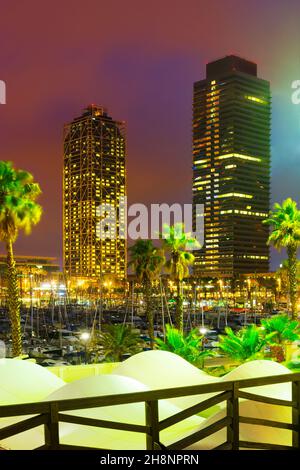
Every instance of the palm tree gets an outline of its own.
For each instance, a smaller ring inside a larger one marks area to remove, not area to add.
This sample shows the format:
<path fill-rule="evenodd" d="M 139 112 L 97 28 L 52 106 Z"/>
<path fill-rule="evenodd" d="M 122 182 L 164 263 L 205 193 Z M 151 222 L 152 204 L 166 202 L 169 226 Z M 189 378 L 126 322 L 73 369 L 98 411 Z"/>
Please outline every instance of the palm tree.
<path fill-rule="evenodd" d="M 133 267 L 138 280 L 142 285 L 146 308 L 146 314 L 147 318 L 151 349 L 153 349 L 154 343 L 154 319 L 152 301 L 152 282 L 158 278 L 165 261 L 164 255 L 161 249 L 156 248 L 153 244 L 152 240 L 145 240 L 139 239 L 129 249 L 131 259 L 129 265 Z"/>
<path fill-rule="evenodd" d="M 261 324 L 263 328 L 263 334 L 270 337 L 270 341 L 271 351 L 274 345 L 274 352 L 278 350 L 280 357 L 285 358 L 285 347 L 286 343 L 295 341 L 299 340 L 300 336 L 300 328 L 299 324 L 297 320 L 291 320 L 288 316 L 284 314 L 280 314 L 269 318 L 261 320 Z"/>
<path fill-rule="evenodd" d="M 102 352 L 107 360 L 118 362 L 122 360 L 124 354 L 130 354 L 132 355 L 142 351 L 143 343 L 140 338 L 138 334 L 132 330 L 130 326 L 118 324 L 115 325 L 111 324 L 110 325 L 106 325 L 103 331 L 99 332 L 99 345 L 101 346 Z"/>
<path fill-rule="evenodd" d="M 39 222 L 42 212 L 42 207 L 35 202 L 41 191 L 39 185 L 35 183 L 31 174 L 25 171 L 15 169 L 11 162 L 0 161 L 0 241 L 4 243 L 7 251 L 8 287 L 8 308 L 11 325 L 12 341 L 12 352 L 13 356 L 19 356 L 22 352 L 22 342 L 20 320 L 20 298 L 16 266 L 13 251 L 13 245 L 18 236 L 19 230 L 24 230 L 25 234 L 29 234 L 33 225 Z"/>
<path fill-rule="evenodd" d="M 278 314 L 280 315 L 275 315 L 269 318 L 263 319 L 261 320 L 261 324 L 263 328 L 264 334 L 275 333 L 272 337 L 272 342 L 280 344 L 284 343 L 286 341 L 295 341 L 299 340 L 300 331 L 300 327 L 298 321 L 289 319 L 288 315 L 282 314 Z"/>
<path fill-rule="evenodd" d="M 292 316 L 295 320 L 297 317 L 297 250 L 300 244 L 300 212 L 297 207 L 297 203 L 290 198 L 287 198 L 281 205 L 277 203 L 274 204 L 274 210 L 270 212 L 269 218 L 262 222 L 273 227 L 267 243 L 275 245 L 273 246 L 279 250 L 283 247 L 287 248 L 288 260 L 288 268 L 289 288 Z"/>
<path fill-rule="evenodd" d="M 163 243 L 163 248 L 170 253 L 170 259 L 166 262 L 165 267 L 170 274 L 172 279 L 175 281 L 177 293 L 176 302 L 175 326 L 179 331 L 183 331 L 183 306 L 182 283 L 183 279 L 189 276 L 189 267 L 193 264 L 195 257 L 191 252 L 186 251 L 187 247 L 194 248 L 200 246 L 196 239 L 191 237 L 189 233 L 184 233 L 184 224 L 180 223 L 176 223 L 175 225 L 171 226 L 164 224 L 161 236 Z"/>
<path fill-rule="evenodd" d="M 203 343 L 204 338 L 203 335 L 199 335 L 198 329 L 194 329 L 186 335 L 185 335 L 180 331 L 178 329 L 174 328 L 167 324 L 166 327 L 166 337 L 165 341 L 158 338 L 156 340 L 159 349 L 171 352 L 178 355 L 194 365 L 202 368 L 204 361 L 205 357 L 212 356 L 214 355 L 214 352 L 210 350 L 204 350 Z"/>
<path fill-rule="evenodd" d="M 273 334 L 269 334 L 263 335 L 261 329 L 254 325 L 250 325 L 243 328 L 236 333 L 229 327 L 225 328 L 226 335 L 219 335 L 219 348 L 226 354 L 239 362 L 242 362 L 263 357 L 263 352 L 264 348 L 270 340 Z"/>

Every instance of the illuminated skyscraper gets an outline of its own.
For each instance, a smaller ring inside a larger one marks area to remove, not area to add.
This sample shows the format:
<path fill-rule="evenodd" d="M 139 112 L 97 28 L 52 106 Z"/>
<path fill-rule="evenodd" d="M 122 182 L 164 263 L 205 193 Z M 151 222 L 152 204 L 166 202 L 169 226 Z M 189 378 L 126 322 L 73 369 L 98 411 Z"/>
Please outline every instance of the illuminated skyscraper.
<path fill-rule="evenodd" d="M 64 268 L 67 276 L 73 278 L 79 278 L 97 279 L 104 275 L 109 275 L 115 278 L 122 279 L 126 278 L 126 240 L 120 236 L 120 224 L 124 223 L 125 212 L 119 211 L 120 201 L 126 194 L 126 179 L 125 160 L 126 146 L 124 124 L 113 120 L 101 106 L 90 105 L 80 117 L 76 118 L 64 127 L 64 163 L 63 192 Z M 107 238 L 99 237 L 99 226 L 100 218 L 99 209 L 100 205 L 110 205 L 117 213 L 116 223 L 110 223 L 107 228 Z M 112 235 L 115 230 L 116 236 Z"/>
<path fill-rule="evenodd" d="M 266 244 L 268 236 L 268 228 L 262 224 L 262 220 L 268 215 L 270 194 L 270 118 L 271 106 L 270 87 L 268 82 L 257 77 L 257 68 L 256 64 L 235 56 L 228 56 L 206 65 L 206 79 L 194 84 L 193 120 L 193 204 L 204 204 L 205 243 L 202 249 L 196 252 L 195 273 L 201 275 L 232 276 L 240 273 L 267 272 L 269 267 L 269 250 Z"/>

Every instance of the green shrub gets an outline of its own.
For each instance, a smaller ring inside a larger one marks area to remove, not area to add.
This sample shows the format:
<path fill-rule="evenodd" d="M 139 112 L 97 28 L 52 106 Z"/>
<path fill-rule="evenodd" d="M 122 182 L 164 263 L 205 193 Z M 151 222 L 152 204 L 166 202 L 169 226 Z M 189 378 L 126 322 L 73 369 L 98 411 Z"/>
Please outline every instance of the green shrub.
<path fill-rule="evenodd" d="M 271 356 L 278 362 L 284 362 L 286 355 L 286 343 L 295 341 L 300 339 L 299 321 L 291 319 L 288 315 L 284 314 L 279 314 L 263 320 L 261 322 L 263 334 L 268 338 L 268 342 L 270 346 Z"/>
<path fill-rule="evenodd" d="M 279 314 L 266 319 L 261 320 L 261 325 L 263 329 L 265 335 L 273 334 L 270 340 L 271 343 L 281 344 L 287 341 L 294 341 L 299 340 L 300 336 L 300 332 L 299 323 L 297 320 L 292 320 L 288 315 L 284 314 Z"/>
<path fill-rule="evenodd" d="M 204 350 L 202 346 L 203 336 L 199 335 L 198 329 L 193 329 L 189 334 L 185 335 L 177 329 L 170 326 L 171 325 L 166 325 L 166 337 L 165 341 L 160 339 L 156 339 L 156 343 L 159 349 L 171 352 L 176 354 L 180 356 L 189 362 L 198 367 L 203 367 L 204 359 L 209 356 L 213 356 L 214 352 L 210 350 Z"/>
<path fill-rule="evenodd" d="M 268 335 L 262 334 L 262 330 L 255 325 L 250 325 L 243 328 L 236 333 L 232 329 L 228 327 L 225 329 L 226 335 L 219 335 L 219 348 L 227 355 L 239 362 L 243 362 L 256 359 L 260 359 L 264 357 L 264 348 L 270 339 Z"/>

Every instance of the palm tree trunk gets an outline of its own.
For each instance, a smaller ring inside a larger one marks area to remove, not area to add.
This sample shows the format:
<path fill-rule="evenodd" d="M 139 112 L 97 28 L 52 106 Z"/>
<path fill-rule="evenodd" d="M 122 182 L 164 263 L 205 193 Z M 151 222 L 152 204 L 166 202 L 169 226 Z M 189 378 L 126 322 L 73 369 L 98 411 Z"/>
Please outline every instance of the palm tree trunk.
<path fill-rule="evenodd" d="M 180 332 L 183 332 L 183 297 L 181 291 L 181 284 L 180 280 L 176 280 L 177 293 L 176 304 L 175 326 Z"/>
<path fill-rule="evenodd" d="M 147 281 L 145 283 L 145 293 L 146 309 L 146 313 L 148 325 L 148 331 L 150 339 L 150 345 L 151 349 L 154 349 L 154 319 L 152 305 L 151 286 L 151 282 Z"/>
<path fill-rule="evenodd" d="M 20 312 L 20 305 L 19 288 L 18 283 L 16 266 L 13 253 L 13 245 L 11 240 L 9 239 L 6 245 L 7 253 L 8 281 L 8 304 L 9 316 L 11 324 L 12 344 L 12 353 L 14 357 L 22 355 L 22 337 L 21 333 Z"/>
<path fill-rule="evenodd" d="M 293 319 L 297 319 L 298 315 L 297 314 L 297 247 L 292 244 L 287 247 L 288 261 L 288 266 L 289 286 L 289 290 L 291 306 L 292 316 Z"/>
<path fill-rule="evenodd" d="M 115 356 L 114 362 L 122 362 L 122 360 L 123 354 L 121 352 L 117 352 Z"/>

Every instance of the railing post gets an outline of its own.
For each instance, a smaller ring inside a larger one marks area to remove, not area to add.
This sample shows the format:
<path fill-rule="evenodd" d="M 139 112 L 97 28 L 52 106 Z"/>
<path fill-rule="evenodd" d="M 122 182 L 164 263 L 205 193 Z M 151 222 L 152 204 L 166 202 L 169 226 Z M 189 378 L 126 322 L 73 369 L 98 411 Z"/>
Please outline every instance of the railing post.
<path fill-rule="evenodd" d="M 232 427 L 233 419 L 233 390 L 234 389 L 230 390 L 230 396 L 227 400 L 226 407 L 226 416 L 231 418 L 230 424 L 227 425 L 227 429 L 226 434 L 227 438 L 226 440 L 229 445 L 230 443 L 230 449 L 232 449 L 233 439 L 233 431 Z"/>
<path fill-rule="evenodd" d="M 292 423 L 296 428 L 297 429 L 292 432 L 292 444 L 293 448 L 300 449 L 300 381 L 296 381 L 292 382 L 292 401 L 296 403 L 293 404 L 292 411 Z"/>
<path fill-rule="evenodd" d="M 153 401 L 145 401 L 145 416 L 146 426 L 149 426 L 150 430 L 146 437 L 146 450 L 155 450 L 159 444 L 159 430 L 158 423 L 159 425 L 158 406 L 158 399 Z"/>
<path fill-rule="evenodd" d="M 231 445 L 231 450 L 239 450 L 239 394 L 238 396 L 239 388 L 239 382 L 234 381 L 232 385 L 232 392 L 231 396 L 227 402 L 227 416 L 231 416 L 231 424 L 227 428 L 227 440 Z"/>
<path fill-rule="evenodd" d="M 44 425 L 45 445 L 52 450 L 60 448 L 59 447 L 59 429 L 58 410 L 59 412 L 58 403 L 54 402 L 50 404 L 50 407 L 48 415 L 48 422 Z"/>

